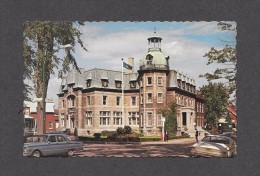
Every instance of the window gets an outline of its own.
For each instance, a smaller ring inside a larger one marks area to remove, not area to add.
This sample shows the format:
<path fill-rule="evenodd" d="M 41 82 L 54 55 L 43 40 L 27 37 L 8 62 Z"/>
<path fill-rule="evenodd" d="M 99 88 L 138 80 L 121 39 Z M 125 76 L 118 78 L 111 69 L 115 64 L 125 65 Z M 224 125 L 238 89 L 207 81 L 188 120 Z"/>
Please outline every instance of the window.
<path fill-rule="evenodd" d="M 163 81 L 162 77 L 158 77 L 158 83 L 157 81 L 158 86 L 162 86 L 163 85 Z"/>
<path fill-rule="evenodd" d="M 103 96 L 103 105 L 107 105 L 107 96 Z"/>
<path fill-rule="evenodd" d="M 66 107 L 64 105 L 64 100 L 62 100 L 62 108 Z"/>
<path fill-rule="evenodd" d="M 88 79 L 87 82 L 87 87 L 90 87 L 91 85 L 92 80 L 90 79 Z"/>
<path fill-rule="evenodd" d="M 86 114 L 86 125 L 88 126 L 92 125 L 92 111 L 87 111 Z"/>
<path fill-rule="evenodd" d="M 147 65 L 152 65 L 153 56 L 150 54 L 149 53 L 146 57 L 147 63 Z"/>
<path fill-rule="evenodd" d="M 62 136 L 57 136 L 57 142 L 66 142 L 66 139 Z"/>
<path fill-rule="evenodd" d="M 68 97 L 68 107 L 70 108 L 75 106 L 75 96 L 71 95 L 69 96 Z"/>
<path fill-rule="evenodd" d="M 182 125 L 185 126 L 187 125 L 187 121 L 186 112 L 182 112 Z"/>
<path fill-rule="evenodd" d="M 158 93 L 157 102 L 159 103 L 163 103 L 163 94 L 162 93 Z"/>
<path fill-rule="evenodd" d="M 108 80 L 106 79 L 102 79 L 101 81 L 102 83 L 103 88 L 104 87 L 108 87 Z"/>
<path fill-rule="evenodd" d="M 121 88 L 122 84 L 122 81 L 115 81 L 116 88 Z"/>
<path fill-rule="evenodd" d="M 85 104 L 90 105 L 91 103 L 90 96 L 87 96 L 87 103 Z"/>
<path fill-rule="evenodd" d="M 186 90 L 185 89 L 185 81 L 183 81 L 182 85 L 182 89 Z"/>
<path fill-rule="evenodd" d="M 132 102 L 132 106 L 136 106 L 136 97 L 131 97 Z"/>
<path fill-rule="evenodd" d="M 64 117 L 64 113 L 61 113 L 61 126 L 64 127 L 66 126 L 64 126 L 65 124 Z"/>
<path fill-rule="evenodd" d="M 140 87 L 143 87 L 143 78 L 141 78 L 140 81 Z"/>
<path fill-rule="evenodd" d="M 51 142 L 56 142 L 56 136 L 50 136 L 48 141 Z"/>
<path fill-rule="evenodd" d="M 160 113 L 161 114 L 157 114 L 157 126 L 162 126 L 162 120 L 161 122 L 162 118 L 162 114 Z"/>
<path fill-rule="evenodd" d="M 130 81 L 130 88 L 136 88 L 136 81 Z"/>
<path fill-rule="evenodd" d="M 122 125 L 122 112 L 113 112 L 113 118 L 114 122 L 113 120 L 114 124 L 115 125 Z"/>
<path fill-rule="evenodd" d="M 129 121 L 129 125 L 139 125 L 139 113 L 137 112 L 130 112 L 128 113 L 129 117 L 128 115 Z"/>
<path fill-rule="evenodd" d="M 55 129 L 58 129 L 59 127 L 59 121 L 57 120 L 55 120 Z"/>
<path fill-rule="evenodd" d="M 147 124 L 148 126 L 152 126 L 154 124 L 152 123 L 153 117 L 153 113 L 151 112 L 147 112 Z"/>
<path fill-rule="evenodd" d="M 181 88 L 181 81 L 179 80 L 176 82 L 178 83 L 178 87 Z"/>
<path fill-rule="evenodd" d="M 49 122 L 49 129 L 53 129 L 53 122 Z"/>
<path fill-rule="evenodd" d="M 148 103 L 152 103 L 152 93 L 147 93 L 147 101 Z"/>
<path fill-rule="evenodd" d="M 100 111 L 100 125 L 109 125 L 110 123 L 109 124 L 110 120 L 110 111 Z"/>
<path fill-rule="evenodd" d="M 147 85 L 152 85 L 152 77 L 147 77 Z"/>
<path fill-rule="evenodd" d="M 143 94 L 141 94 L 140 97 L 140 103 L 143 104 Z"/>
<path fill-rule="evenodd" d="M 120 104 L 120 97 L 116 97 L 116 105 L 119 106 Z"/>

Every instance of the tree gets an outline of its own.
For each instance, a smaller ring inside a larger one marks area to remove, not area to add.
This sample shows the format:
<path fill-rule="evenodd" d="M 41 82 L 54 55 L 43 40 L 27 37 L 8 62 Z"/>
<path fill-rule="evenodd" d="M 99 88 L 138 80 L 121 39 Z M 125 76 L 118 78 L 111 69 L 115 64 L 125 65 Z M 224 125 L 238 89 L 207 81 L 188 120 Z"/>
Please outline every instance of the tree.
<path fill-rule="evenodd" d="M 231 94 L 236 91 L 236 79 L 237 67 L 236 65 L 237 61 L 235 43 L 234 41 L 224 41 L 226 44 L 224 48 L 222 49 L 216 49 L 212 47 L 209 52 L 203 56 L 208 58 L 208 62 L 207 65 L 214 63 L 221 64 L 221 68 L 217 68 L 213 73 L 207 73 L 203 75 L 200 75 L 200 77 L 205 77 L 208 81 L 215 80 L 224 79 L 228 81 L 229 89 L 229 94 Z M 223 22 L 218 22 L 218 27 L 222 30 L 227 31 L 231 31 L 235 33 L 236 33 L 236 29 L 234 25 L 235 24 Z"/>
<path fill-rule="evenodd" d="M 177 104 L 175 102 L 171 102 L 168 107 L 165 107 L 158 110 L 159 113 L 162 113 L 162 116 L 165 117 L 165 129 L 168 133 L 169 136 L 174 136 L 176 134 L 177 128 Z"/>
<path fill-rule="evenodd" d="M 207 127 L 215 129 L 217 127 L 217 123 L 220 118 L 226 115 L 227 111 L 227 103 L 229 96 L 228 92 L 228 88 L 222 83 L 209 83 L 208 85 L 204 85 L 200 90 L 206 101 L 205 106 L 205 115 Z"/>
<path fill-rule="evenodd" d="M 70 51 L 66 51 L 66 56 L 62 59 L 60 55 L 57 54 L 60 48 L 60 46 L 68 44 L 75 46 L 76 43 L 79 43 L 82 48 L 87 51 L 83 44 L 81 37 L 82 33 L 80 32 L 79 27 L 85 24 L 78 22 L 60 22 L 38 21 L 31 22 L 24 22 L 23 43 L 23 55 L 25 67 L 24 74 L 24 80 L 32 80 L 33 86 L 24 83 L 24 93 L 25 99 L 29 99 L 28 96 L 33 88 L 37 97 L 42 97 L 43 92 L 47 92 L 50 75 L 55 73 L 55 69 L 57 69 L 59 78 L 62 78 L 70 69 L 71 65 L 78 70 L 79 70 L 77 63 L 74 57 Z M 42 84 L 44 80 L 45 82 L 45 90 L 43 90 Z M 43 64 L 45 64 L 44 77 L 43 74 Z M 71 50 L 74 52 L 74 49 Z M 42 79 L 45 77 L 45 80 Z"/>

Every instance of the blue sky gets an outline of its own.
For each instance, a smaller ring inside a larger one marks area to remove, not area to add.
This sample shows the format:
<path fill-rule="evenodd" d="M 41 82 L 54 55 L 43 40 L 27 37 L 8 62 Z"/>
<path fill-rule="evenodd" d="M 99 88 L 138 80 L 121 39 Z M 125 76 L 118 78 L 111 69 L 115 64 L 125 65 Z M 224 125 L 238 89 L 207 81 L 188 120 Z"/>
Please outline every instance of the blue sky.
<path fill-rule="evenodd" d="M 235 42 L 236 32 L 225 32 L 219 29 L 218 30 L 217 22 L 85 22 L 85 26 L 80 28 L 83 34 L 82 39 L 89 52 L 86 52 L 77 45 L 74 54 L 78 63 L 79 67 L 86 69 L 100 68 L 117 70 L 121 70 L 121 57 L 126 59 L 131 56 L 135 58 L 135 71 L 137 71 L 139 66 L 139 61 L 146 53 L 148 48 L 147 39 L 152 36 L 154 32 L 154 28 L 156 28 L 156 34 L 162 38 L 162 51 L 165 55 L 170 57 L 170 68 L 175 69 L 195 79 L 196 84 L 198 88 L 208 83 L 205 78 L 199 78 L 199 75 L 207 72 L 211 72 L 222 65 L 206 65 L 208 59 L 204 57 L 205 53 L 209 51 L 211 47 L 219 48 L 223 48 L 225 44 L 224 40 L 232 41 Z M 56 102 L 57 98 L 56 95 L 60 85 L 61 80 L 56 75 L 51 77 L 48 90 L 48 98 L 53 98 Z"/>

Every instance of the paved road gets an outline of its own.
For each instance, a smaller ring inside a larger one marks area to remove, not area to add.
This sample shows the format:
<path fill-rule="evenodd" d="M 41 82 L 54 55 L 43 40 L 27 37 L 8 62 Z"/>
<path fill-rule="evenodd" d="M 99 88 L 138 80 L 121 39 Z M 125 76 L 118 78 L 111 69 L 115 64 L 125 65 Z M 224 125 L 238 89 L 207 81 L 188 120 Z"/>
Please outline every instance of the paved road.
<path fill-rule="evenodd" d="M 153 142 L 145 143 L 137 144 L 139 143 L 132 144 L 118 144 L 114 143 L 104 144 L 84 144 L 84 150 L 81 152 L 75 154 L 75 156 L 84 157 L 84 156 L 93 157 L 148 157 L 191 157 L 190 152 L 191 146 L 196 142 L 194 138 L 191 138 L 187 139 L 182 139 L 174 140 L 166 142 Z"/>

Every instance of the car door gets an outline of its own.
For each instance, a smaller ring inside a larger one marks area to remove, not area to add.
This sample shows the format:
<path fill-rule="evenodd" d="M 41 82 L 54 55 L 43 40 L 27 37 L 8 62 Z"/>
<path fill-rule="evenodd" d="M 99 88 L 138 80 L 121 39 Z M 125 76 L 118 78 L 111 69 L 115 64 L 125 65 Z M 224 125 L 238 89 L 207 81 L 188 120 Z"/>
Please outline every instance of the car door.
<path fill-rule="evenodd" d="M 59 147 L 56 139 L 56 135 L 50 135 L 48 139 L 48 145 L 46 147 L 46 156 L 58 155 L 57 154 L 59 153 L 58 149 L 59 151 Z"/>
<path fill-rule="evenodd" d="M 57 141 L 59 148 L 59 153 L 62 154 L 66 154 L 68 152 L 69 148 L 69 141 L 67 141 L 67 139 L 62 135 L 57 135 Z"/>

